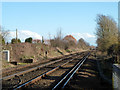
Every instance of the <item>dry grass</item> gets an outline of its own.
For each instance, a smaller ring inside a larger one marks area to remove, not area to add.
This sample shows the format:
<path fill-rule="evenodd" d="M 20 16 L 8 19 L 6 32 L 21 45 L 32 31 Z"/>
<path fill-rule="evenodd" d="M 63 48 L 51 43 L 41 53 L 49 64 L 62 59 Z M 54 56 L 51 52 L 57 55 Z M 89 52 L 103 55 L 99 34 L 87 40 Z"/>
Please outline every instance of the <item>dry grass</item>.
<path fill-rule="evenodd" d="M 17 62 L 21 64 L 19 65 L 23 64 L 22 61 L 22 60 L 26 58 L 28 59 L 32 59 L 31 58 L 35 61 L 32 62 L 38 62 L 44 59 L 51 58 L 57 57 L 60 56 L 64 55 L 71 54 L 67 52 L 63 49 L 58 48 L 60 49 L 60 50 L 60 52 L 59 52 L 58 51 L 56 48 L 49 46 L 39 43 L 35 44 L 31 43 L 20 43 L 18 44 L 11 44 L 3 46 L 3 49 L 10 50 L 10 60 L 13 61 L 17 61 Z M 16 67 L 12 65 L 3 60 L 3 64 L 2 67 L 5 68 L 12 67 Z M 80 49 L 71 49 L 72 51 L 72 53 L 80 51 Z M 45 53 L 46 51 L 48 52 L 47 57 L 47 58 L 46 57 Z M 63 54 L 59 53 L 61 52 L 63 52 L 61 53 Z"/>

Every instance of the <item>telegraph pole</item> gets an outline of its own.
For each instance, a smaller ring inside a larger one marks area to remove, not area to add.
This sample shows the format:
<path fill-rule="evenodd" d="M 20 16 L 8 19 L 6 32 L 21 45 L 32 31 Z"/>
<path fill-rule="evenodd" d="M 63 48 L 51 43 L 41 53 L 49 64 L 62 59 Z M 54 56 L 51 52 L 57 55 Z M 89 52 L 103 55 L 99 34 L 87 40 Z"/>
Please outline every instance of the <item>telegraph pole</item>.
<path fill-rule="evenodd" d="M 42 35 L 42 45 L 44 43 L 44 39 Z"/>

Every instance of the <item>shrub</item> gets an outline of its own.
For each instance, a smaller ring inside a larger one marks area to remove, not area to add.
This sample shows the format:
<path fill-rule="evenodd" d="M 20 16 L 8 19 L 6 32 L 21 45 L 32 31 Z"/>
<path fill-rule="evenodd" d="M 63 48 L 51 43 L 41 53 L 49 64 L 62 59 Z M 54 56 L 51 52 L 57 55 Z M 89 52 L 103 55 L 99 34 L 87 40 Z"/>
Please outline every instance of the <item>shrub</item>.
<path fill-rule="evenodd" d="M 12 44 L 17 43 L 21 43 L 21 40 L 19 39 L 16 40 L 14 37 L 11 41 Z"/>
<path fill-rule="evenodd" d="M 30 37 L 28 38 L 26 38 L 25 41 L 26 42 L 32 43 L 32 38 Z"/>
<path fill-rule="evenodd" d="M 4 46 L 5 42 L 4 38 L 2 38 L 2 39 L 2 43 Z"/>
<path fill-rule="evenodd" d="M 70 53 L 71 52 L 68 48 L 66 51 L 66 52 Z"/>

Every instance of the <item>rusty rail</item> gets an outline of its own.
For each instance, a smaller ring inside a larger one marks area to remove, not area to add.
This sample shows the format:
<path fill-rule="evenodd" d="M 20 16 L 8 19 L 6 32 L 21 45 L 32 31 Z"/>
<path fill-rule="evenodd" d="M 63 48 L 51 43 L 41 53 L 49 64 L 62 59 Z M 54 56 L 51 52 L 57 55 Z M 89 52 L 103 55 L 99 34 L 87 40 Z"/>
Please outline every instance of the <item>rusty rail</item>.
<path fill-rule="evenodd" d="M 59 62 L 65 59 L 72 57 L 73 56 L 67 56 L 69 57 L 62 58 L 58 60 L 54 61 L 52 61 L 48 63 L 34 67 L 27 70 L 16 73 L 2 78 L 0 80 L 7 80 L 12 78 L 16 76 L 19 76 L 32 71 L 36 70 L 49 65 L 53 64 L 57 62 Z M 75 53 L 74 55 L 76 55 Z"/>
<path fill-rule="evenodd" d="M 61 67 L 65 65 L 73 60 L 79 56 L 76 56 L 76 57 L 68 61 L 63 64 L 58 66 L 53 69 L 46 72 L 39 76 L 37 76 L 37 77 L 30 80 L 20 85 L 13 89 L 15 90 L 23 88 L 23 87 L 28 86 L 28 85 L 33 83 L 41 79 L 47 75 L 55 71 Z"/>

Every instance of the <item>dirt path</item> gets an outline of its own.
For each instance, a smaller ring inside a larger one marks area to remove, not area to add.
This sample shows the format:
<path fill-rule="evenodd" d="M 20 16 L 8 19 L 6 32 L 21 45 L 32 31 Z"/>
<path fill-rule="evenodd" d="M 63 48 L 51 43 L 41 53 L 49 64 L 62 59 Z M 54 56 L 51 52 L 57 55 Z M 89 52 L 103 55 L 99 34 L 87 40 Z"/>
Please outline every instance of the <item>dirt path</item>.
<path fill-rule="evenodd" d="M 98 70 L 97 67 L 96 60 L 90 57 L 81 68 L 81 70 L 80 68 L 68 84 L 65 89 L 75 89 L 79 90 L 77 89 L 82 90 L 80 89 L 85 90 L 104 90 L 102 89 L 107 90 L 112 90 L 112 86 L 107 83 L 104 82 L 99 76 Z"/>

